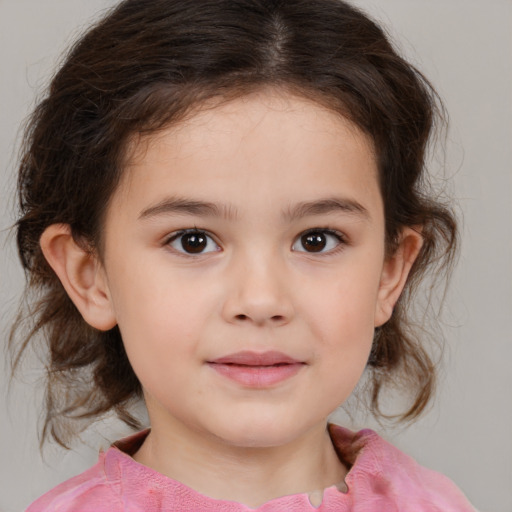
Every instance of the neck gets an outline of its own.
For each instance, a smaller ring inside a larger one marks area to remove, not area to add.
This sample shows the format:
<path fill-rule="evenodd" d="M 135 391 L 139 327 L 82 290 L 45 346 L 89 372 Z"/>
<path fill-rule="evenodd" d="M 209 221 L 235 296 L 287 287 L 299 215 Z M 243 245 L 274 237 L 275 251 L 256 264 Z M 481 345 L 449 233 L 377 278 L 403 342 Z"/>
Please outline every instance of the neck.
<path fill-rule="evenodd" d="M 327 431 L 325 425 L 317 426 L 291 442 L 281 446 L 258 448 L 250 448 L 230 445 L 196 432 L 180 432 L 178 428 L 171 431 L 160 429 L 158 423 L 152 425 L 152 431 L 134 457 L 135 460 L 212 498 L 239 502 L 251 507 L 257 507 L 272 499 L 290 494 L 311 493 L 342 482 L 348 472 L 337 456 Z"/>

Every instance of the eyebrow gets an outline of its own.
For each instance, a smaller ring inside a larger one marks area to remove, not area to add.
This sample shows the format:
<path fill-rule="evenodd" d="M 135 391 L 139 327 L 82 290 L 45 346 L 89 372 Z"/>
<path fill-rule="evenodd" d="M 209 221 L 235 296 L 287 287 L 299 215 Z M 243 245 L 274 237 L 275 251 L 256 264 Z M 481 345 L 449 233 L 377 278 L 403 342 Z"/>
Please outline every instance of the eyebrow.
<path fill-rule="evenodd" d="M 222 204 L 218 205 L 215 203 L 184 198 L 176 197 L 171 197 L 164 199 L 156 204 L 145 209 L 139 214 L 139 219 L 144 219 L 162 215 L 176 214 L 179 215 L 190 215 L 206 217 L 221 217 L 231 219 L 236 218 L 236 209 L 230 206 Z"/>
<path fill-rule="evenodd" d="M 162 215 L 186 215 L 206 217 L 220 217 L 232 220 L 237 217 L 237 211 L 234 206 L 227 204 L 218 204 L 210 202 L 177 197 L 169 197 L 143 210 L 139 215 L 139 219 L 147 219 Z M 370 215 L 367 209 L 358 202 L 353 200 L 344 198 L 334 197 L 305 202 L 301 202 L 283 211 L 283 216 L 288 222 L 302 217 L 341 212 L 362 217 L 368 220 L 370 219 Z"/>
<path fill-rule="evenodd" d="M 340 198 L 334 197 L 319 200 L 299 203 L 292 208 L 288 209 L 284 212 L 284 217 L 288 220 L 294 220 L 298 218 L 314 215 L 319 215 L 340 212 L 360 216 L 368 220 L 370 219 L 369 211 L 361 204 L 357 201 L 345 198 Z"/>

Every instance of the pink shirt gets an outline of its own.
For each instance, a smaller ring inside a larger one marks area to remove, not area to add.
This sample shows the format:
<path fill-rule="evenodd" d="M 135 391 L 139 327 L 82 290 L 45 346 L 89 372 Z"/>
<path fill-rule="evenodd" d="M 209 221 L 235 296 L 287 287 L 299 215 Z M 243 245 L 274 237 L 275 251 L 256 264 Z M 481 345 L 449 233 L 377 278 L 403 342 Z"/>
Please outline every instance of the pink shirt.
<path fill-rule="evenodd" d="M 100 454 L 98 463 L 87 471 L 61 484 L 37 500 L 28 508 L 27 512 L 129 512 L 198 511 L 203 510 L 223 512 L 247 512 L 256 510 L 262 512 L 293 511 L 382 512 L 475 512 L 473 508 L 458 488 L 445 476 L 422 467 L 409 457 L 385 441 L 370 429 L 354 433 L 341 427 L 330 425 L 330 431 L 333 442 L 342 460 L 352 466 L 345 479 L 346 489 L 342 493 L 336 485 L 325 489 L 321 505 L 317 508 L 311 505 L 308 494 L 295 494 L 274 499 L 255 509 L 235 502 L 213 499 L 199 493 L 187 486 L 136 462 L 131 456 L 142 443 L 148 431 L 141 432 L 116 443 L 104 453 Z"/>

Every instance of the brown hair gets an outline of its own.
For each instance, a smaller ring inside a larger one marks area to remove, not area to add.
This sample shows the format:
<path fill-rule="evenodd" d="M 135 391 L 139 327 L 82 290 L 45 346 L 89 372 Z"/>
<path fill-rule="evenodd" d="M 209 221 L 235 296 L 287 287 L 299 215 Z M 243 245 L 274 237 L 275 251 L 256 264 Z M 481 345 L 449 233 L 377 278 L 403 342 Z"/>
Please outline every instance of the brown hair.
<path fill-rule="evenodd" d="M 190 109 L 211 98 L 228 99 L 265 86 L 283 87 L 324 104 L 356 123 L 374 142 L 385 209 L 387 248 L 392 251 L 401 226 L 422 226 L 423 245 L 404 292 L 389 322 L 377 329 L 369 362 L 371 410 L 379 416 L 379 395 L 384 385 L 399 384 L 412 399 L 400 419 L 414 419 L 424 410 L 432 394 L 435 372 L 430 356 L 411 326 L 407 304 L 427 269 L 449 268 L 456 249 L 456 223 L 449 209 L 428 195 L 425 173 L 425 153 L 433 126 L 442 109 L 439 99 L 427 80 L 395 51 L 380 27 L 356 8 L 340 0 L 124 0 L 73 46 L 51 83 L 47 95 L 35 109 L 25 133 L 18 183 L 20 214 L 17 229 L 18 252 L 27 275 L 27 293 L 32 297 L 28 311 L 21 312 L 10 336 L 16 364 L 27 346 L 41 334 L 48 351 L 46 405 L 43 440 L 50 435 L 64 446 L 78 429 L 78 419 L 93 419 L 112 409 L 126 422 L 136 428 L 139 423 L 130 412 L 131 401 L 141 396 L 141 386 L 127 359 L 118 328 L 102 333 L 86 324 L 42 255 L 38 240 L 45 228 L 54 223 L 70 224 L 74 239 L 100 253 L 103 214 L 122 173 L 124 151 L 131 135 L 152 132 L 182 118 Z"/>

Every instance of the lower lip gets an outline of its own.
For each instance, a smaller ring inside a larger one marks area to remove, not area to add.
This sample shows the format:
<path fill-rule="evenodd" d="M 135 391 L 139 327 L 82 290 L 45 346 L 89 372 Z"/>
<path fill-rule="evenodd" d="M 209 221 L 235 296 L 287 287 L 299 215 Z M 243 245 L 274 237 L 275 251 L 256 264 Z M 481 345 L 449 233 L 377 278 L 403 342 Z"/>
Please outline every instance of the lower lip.
<path fill-rule="evenodd" d="M 254 388 L 263 388 L 272 386 L 280 383 L 296 375 L 305 365 L 300 363 L 266 366 L 252 366 L 232 364 L 209 363 L 210 367 L 223 376 L 228 378 L 244 386 Z"/>

